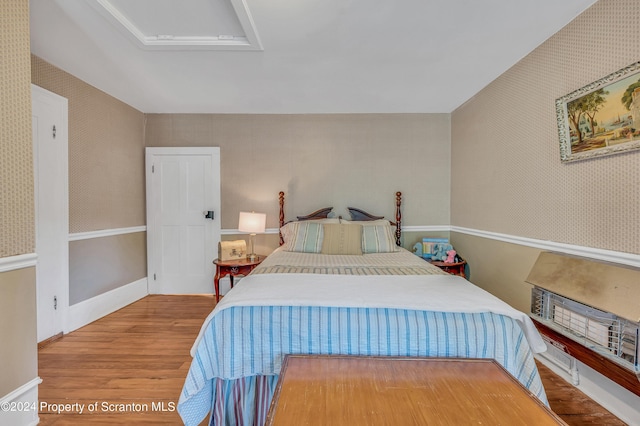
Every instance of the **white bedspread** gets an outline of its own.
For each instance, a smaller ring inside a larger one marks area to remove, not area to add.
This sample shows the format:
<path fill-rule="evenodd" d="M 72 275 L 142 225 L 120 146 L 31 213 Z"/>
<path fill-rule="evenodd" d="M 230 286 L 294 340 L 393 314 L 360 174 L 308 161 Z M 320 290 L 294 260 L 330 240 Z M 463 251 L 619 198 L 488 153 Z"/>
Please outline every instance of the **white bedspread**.
<path fill-rule="evenodd" d="M 537 353 L 546 351 L 546 346 L 529 316 L 513 308 L 496 297 L 459 276 L 445 275 L 361 276 L 306 274 L 288 273 L 290 274 L 264 274 L 250 275 L 242 279 L 218 304 L 206 320 L 191 350 L 193 356 L 206 325 L 215 314 L 232 306 L 308 306 L 368 308 L 388 308 L 443 312 L 477 313 L 488 312 L 508 316 L 516 320 L 521 327 L 533 352 Z"/>
<path fill-rule="evenodd" d="M 257 268 L 268 268 L 283 265 L 296 266 L 337 268 L 344 267 L 374 267 L 378 268 L 391 267 L 408 267 L 432 269 L 434 273 L 445 274 L 442 270 L 432 265 L 423 259 L 403 248 L 398 248 L 399 251 L 391 253 L 372 253 L 361 255 L 329 255 L 325 254 L 292 252 L 286 251 L 280 246 L 260 264 Z"/>

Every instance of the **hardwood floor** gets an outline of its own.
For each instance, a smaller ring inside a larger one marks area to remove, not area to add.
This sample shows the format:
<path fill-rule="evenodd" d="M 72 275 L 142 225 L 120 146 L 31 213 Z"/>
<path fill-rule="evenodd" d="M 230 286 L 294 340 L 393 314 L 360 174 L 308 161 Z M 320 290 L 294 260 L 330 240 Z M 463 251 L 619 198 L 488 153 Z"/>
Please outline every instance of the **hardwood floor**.
<path fill-rule="evenodd" d="M 40 424 L 60 426 L 69 425 L 144 425 L 183 424 L 175 409 L 183 383 L 191 361 L 189 351 L 203 321 L 214 306 L 213 296 L 172 296 L 150 295 L 108 316 L 60 338 L 39 350 L 39 376 L 44 380 L 39 387 L 40 411 Z M 545 367 L 539 364 L 541 375 L 552 408 L 564 421 L 573 426 L 625 424 Z M 84 407 L 84 411 L 79 414 L 79 407 Z"/>
<path fill-rule="evenodd" d="M 53 406 L 40 412 L 41 425 L 60 425 L 166 424 L 182 424 L 175 407 L 191 361 L 189 351 L 203 321 L 215 304 L 212 296 L 168 296 L 153 295 L 144 298 L 124 308 L 69 334 L 39 350 L 39 374 L 43 381 L 39 388 L 40 404 L 86 404 L 83 414 L 67 412 L 60 414 L 55 413 Z M 141 404 L 123 412 L 109 412 L 109 409 L 128 408 L 110 404 Z M 87 413 L 89 405 L 98 402 L 98 409 L 93 413 Z M 167 411 L 153 411 L 160 407 Z"/>
<path fill-rule="evenodd" d="M 589 425 L 608 426 L 624 426 L 626 424 L 562 378 L 555 374 L 550 369 L 538 362 L 538 367 L 547 395 L 551 409 L 555 412 L 568 424 L 572 426 L 585 426 Z"/>

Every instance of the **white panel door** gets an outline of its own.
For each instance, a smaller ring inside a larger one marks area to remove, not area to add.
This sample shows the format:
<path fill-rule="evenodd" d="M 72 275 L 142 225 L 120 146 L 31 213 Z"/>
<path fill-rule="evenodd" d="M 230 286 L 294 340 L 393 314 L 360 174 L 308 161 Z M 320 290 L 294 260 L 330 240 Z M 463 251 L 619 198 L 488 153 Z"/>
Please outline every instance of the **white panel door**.
<path fill-rule="evenodd" d="M 220 153 L 218 147 L 206 148 L 146 148 L 147 203 L 147 245 L 149 292 L 163 294 L 213 294 L 214 260 L 216 256 L 220 233 Z M 210 210 L 214 212 L 213 219 L 205 217 Z"/>
<path fill-rule="evenodd" d="M 69 223 L 68 200 L 68 111 L 68 103 L 66 99 L 32 84 L 32 121 L 33 143 L 36 249 L 37 256 L 36 275 L 37 309 L 37 340 L 40 342 L 62 332 L 64 326 L 63 322 L 68 304 L 69 273 L 68 236 Z"/>

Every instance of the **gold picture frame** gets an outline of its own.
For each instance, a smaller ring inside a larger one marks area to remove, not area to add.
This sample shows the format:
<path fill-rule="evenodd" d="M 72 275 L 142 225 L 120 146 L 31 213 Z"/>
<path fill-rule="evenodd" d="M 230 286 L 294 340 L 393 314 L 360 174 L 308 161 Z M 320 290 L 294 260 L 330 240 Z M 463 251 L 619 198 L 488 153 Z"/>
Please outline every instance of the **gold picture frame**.
<path fill-rule="evenodd" d="M 626 152 L 640 148 L 640 61 L 639 61 L 583 87 L 556 100 L 556 111 L 560 145 L 561 162 L 568 162 L 599 157 Z"/>

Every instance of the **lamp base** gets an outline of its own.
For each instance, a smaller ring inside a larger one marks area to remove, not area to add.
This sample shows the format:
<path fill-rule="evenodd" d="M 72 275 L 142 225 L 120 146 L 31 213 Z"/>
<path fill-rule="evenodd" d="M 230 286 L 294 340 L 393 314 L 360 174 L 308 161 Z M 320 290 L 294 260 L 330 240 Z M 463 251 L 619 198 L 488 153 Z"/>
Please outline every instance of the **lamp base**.
<path fill-rule="evenodd" d="M 255 261 L 256 257 L 257 257 L 255 253 L 254 244 L 255 244 L 254 239 L 256 234 L 252 233 L 250 235 L 250 247 L 251 253 L 247 254 L 247 258 L 251 261 Z"/>

